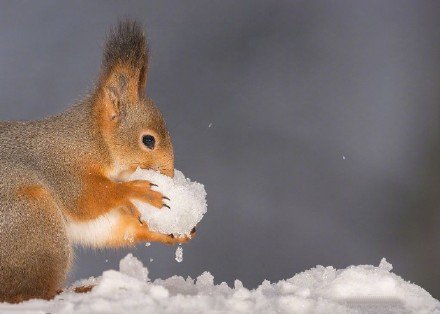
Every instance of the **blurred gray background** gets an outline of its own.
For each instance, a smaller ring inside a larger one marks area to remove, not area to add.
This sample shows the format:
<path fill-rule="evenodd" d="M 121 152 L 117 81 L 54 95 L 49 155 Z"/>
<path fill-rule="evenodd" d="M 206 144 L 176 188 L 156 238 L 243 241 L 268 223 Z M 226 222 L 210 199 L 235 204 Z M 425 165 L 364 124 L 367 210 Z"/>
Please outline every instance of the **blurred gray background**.
<path fill-rule="evenodd" d="M 205 270 L 212 272 L 218 282 L 240 279 L 250 288 L 264 280 L 277 281 L 319 264 L 343 267 L 353 264 L 378 264 L 383 256 L 393 264 L 395 273 L 422 286 L 438 298 L 440 294 L 440 56 L 440 1 L 165 1 L 148 1 L 0 1 L 0 119 L 35 119 L 60 112 L 86 92 L 97 76 L 105 33 L 119 18 L 130 17 L 139 19 L 147 29 L 152 52 L 148 91 L 165 115 L 175 145 L 176 167 L 191 178 L 204 183 L 208 192 L 209 211 L 198 228 L 198 238 L 184 246 L 184 261 L 180 264 L 174 261 L 174 248 L 156 244 L 132 249 L 98 251 L 78 248 L 76 262 L 70 280 L 96 275 L 109 268 L 116 268 L 121 257 L 131 251 L 148 266 L 152 278 L 165 278 L 174 274 L 195 277 Z"/>

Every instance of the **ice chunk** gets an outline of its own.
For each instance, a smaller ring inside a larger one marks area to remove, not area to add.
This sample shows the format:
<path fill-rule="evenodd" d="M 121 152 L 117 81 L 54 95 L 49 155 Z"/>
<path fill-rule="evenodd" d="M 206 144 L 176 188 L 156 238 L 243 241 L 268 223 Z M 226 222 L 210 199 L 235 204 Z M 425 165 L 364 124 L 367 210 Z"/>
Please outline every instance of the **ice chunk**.
<path fill-rule="evenodd" d="M 147 180 L 159 186 L 153 187 L 151 188 L 158 191 L 171 200 L 166 200 L 167 205 L 171 208 L 163 208 L 159 209 L 149 204 L 134 199 L 133 202 L 137 207 L 141 214 L 141 219 L 146 222 L 151 230 L 166 234 L 173 234 L 176 236 L 190 236 L 191 231 L 201 220 L 207 210 L 206 193 L 203 185 L 199 183 L 191 181 L 184 176 L 182 172 L 175 170 L 174 178 L 167 177 L 155 171 L 142 169 L 138 168 L 135 172 L 128 177 L 128 181 L 135 180 Z"/>
<path fill-rule="evenodd" d="M 175 260 L 180 263 L 183 261 L 183 250 L 181 246 L 178 246 L 175 253 Z"/>

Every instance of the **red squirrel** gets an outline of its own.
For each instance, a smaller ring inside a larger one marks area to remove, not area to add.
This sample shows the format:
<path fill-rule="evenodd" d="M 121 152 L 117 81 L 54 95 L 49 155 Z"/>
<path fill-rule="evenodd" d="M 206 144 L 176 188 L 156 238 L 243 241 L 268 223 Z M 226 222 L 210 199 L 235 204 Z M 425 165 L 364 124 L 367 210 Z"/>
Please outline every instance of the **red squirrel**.
<path fill-rule="evenodd" d="M 143 181 L 124 182 L 124 178 L 138 167 L 157 170 L 168 176 L 174 176 L 174 157 L 171 139 L 162 115 L 154 103 L 145 93 L 147 80 L 149 55 L 147 43 L 141 27 L 137 22 L 123 21 L 111 31 L 105 45 L 101 69 L 97 82 L 89 94 L 63 113 L 36 121 L 9 121 L 0 123 L 0 171 L 2 177 L 0 187 L 0 301 L 17 302 L 33 298 L 51 299 L 61 287 L 69 271 L 73 255 L 72 245 L 79 244 L 94 247 L 113 247 L 130 246 L 143 241 L 148 242 L 156 241 L 168 244 L 186 242 L 190 238 L 178 238 L 149 230 L 148 225 L 140 221 L 138 211 L 131 201 L 135 199 L 147 202 L 159 209 L 166 205 L 167 197 L 151 189 L 153 182 Z"/>

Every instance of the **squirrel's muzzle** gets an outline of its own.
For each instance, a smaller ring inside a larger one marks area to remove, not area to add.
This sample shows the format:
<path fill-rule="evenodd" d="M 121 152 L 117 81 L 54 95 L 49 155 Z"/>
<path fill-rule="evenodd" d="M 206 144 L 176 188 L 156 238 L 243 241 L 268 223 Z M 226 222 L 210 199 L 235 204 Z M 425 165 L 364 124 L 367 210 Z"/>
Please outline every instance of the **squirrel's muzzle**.
<path fill-rule="evenodd" d="M 174 177 L 174 168 L 168 168 L 170 169 L 165 169 L 161 171 L 160 172 L 164 175 L 171 177 Z"/>

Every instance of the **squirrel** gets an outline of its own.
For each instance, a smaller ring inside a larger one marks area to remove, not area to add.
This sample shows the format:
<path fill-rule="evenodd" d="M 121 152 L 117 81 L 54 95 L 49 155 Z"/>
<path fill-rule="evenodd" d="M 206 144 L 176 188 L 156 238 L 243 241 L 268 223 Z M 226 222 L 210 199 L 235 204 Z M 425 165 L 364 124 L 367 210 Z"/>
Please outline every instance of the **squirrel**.
<path fill-rule="evenodd" d="M 72 262 L 74 245 L 83 245 L 96 248 L 132 246 L 137 243 L 154 241 L 170 244 L 186 242 L 190 237 L 179 238 L 149 230 L 148 225 L 140 221 L 140 214 L 132 203 L 133 199 L 148 202 L 159 209 L 166 205 L 167 197 L 152 189 L 153 182 L 123 180 L 138 167 L 156 170 L 167 176 L 174 176 L 174 156 L 171 138 L 161 113 L 154 103 L 145 93 L 149 63 L 149 53 L 146 38 L 139 23 L 127 20 L 121 22 L 110 31 L 105 45 L 100 73 L 95 85 L 87 95 L 63 113 L 35 121 L 10 121 L 0 122 L 0 172 L 2 177 L 0 183 L 0 302 L 16 303 L 33 298 L 51 299 L 56 295 L 66 278 Z"/>

